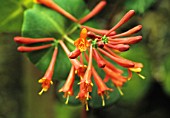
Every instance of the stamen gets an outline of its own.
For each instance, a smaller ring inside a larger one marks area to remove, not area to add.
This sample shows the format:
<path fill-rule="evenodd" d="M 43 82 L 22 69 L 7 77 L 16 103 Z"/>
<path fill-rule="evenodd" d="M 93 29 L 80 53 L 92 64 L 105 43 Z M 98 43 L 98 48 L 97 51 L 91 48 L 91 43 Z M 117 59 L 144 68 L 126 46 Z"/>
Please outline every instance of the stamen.
<path fill-rule="evenodd" d="M 44 93 L 44 88 L 37 94 L 42 95 L 43 91 Z"/>
<path fill-rule="evenodd" d="M 76 84 L 79 85 L 82 83 L 82 82 L 81 81 Z"/>
<path fill-rule="evenodd" d="M 121 87 L 117 87 L 118 90 L 121 96 L 122 95 L 123 97 L 124 94 L 120 88 Z"/>
<path fill-rule="evenodd" d="M 105 106 L 105 102 L 104 97 L 105 96 L 101 95 L 102 102 L 102 106 Z"/>
<path fill-rule="evenodd" d="M 86 102 L 85 100 L 86 110 L 87 111 L 89 111 L 88 104 L 87 100 Z"/>
<path fill-rule="evenodd" d="M 140 78 L 145 79 L 145 76 L 144 76 L 139 73 L 137 73 L 139 77 L 142 77 Z"/>
<path fill-rule="evenodd" d="M 69 99 L 69 95 L 67 95 L 65 104 L 68 104 Z"/>
<path fill-rule="evenodd" d="M 43 83 L 44 82 L 46 78 L 41 78 L 43 79 L 39 79 L 38 82 L 39 83 Z"/>
<path fill-rule="evenodd" d="M 50 81 L 50 84 L 53 85 L 53 83 L 54 82 Z"/>
<path fill-rule="evenodd" d="M 127 78 L 128 81 L 132 80 L 131 79 L 131 77 Z"/>

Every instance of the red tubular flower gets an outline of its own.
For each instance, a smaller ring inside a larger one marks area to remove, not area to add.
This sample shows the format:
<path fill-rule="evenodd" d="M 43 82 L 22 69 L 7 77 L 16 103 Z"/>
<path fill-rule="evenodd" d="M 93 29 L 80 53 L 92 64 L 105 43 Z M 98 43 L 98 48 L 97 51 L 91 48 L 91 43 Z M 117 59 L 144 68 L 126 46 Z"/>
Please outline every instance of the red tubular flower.
<path fill-rule="evenodd" d="M 55 47 L 52 57 L 51 61 L 47 70 L 44 76 L 45 77 L 41 77 L 43 78 L 38 81 L 38 82 L 42 84 L 42 89 L 39 93 L 40 96 L 43 92 L 46 92 L 49 88 L 51 83 L 52 84 L 53 84 L 52 79 L 53 74 L 54 72 L 54 68 L 55 64 L 58 51 L 58 49 L 59 48 Z"/>
<path fill-rule="evenodd" d="M 78 57 L 81 53 L 81 51 L 80 50 L 76 48 L 75 50 L 70 53 L 68 57 L 71 59 L 74 59 Z"/>
<path fill-rule="evenodd" d="M 111 63 L 105 59 L 101 56 L 99 57 L 103 59 L 102 60 L 106 63 L 107 67 L 108 67 L 115 72 L 121 74 L 123 73 L 123 71 L 117 68 Z"/>
<path fill-rule="evenodd" d="M 142 79 L 145 79 L 145 77 L 139 73 L 140 73 L 143 67 L 143 64 L 142 63 L 132 62 L 133 61 L 127 60 L 128 62 L 133 63 L 133 67 L 129 67 L 127 66 L 127 67 L 120 64 L 119 65 L 123 66 L 123 67 L 129 68 L 131 71 L 136 72 Z M 107 52 L 110 52 L 108 54 L 110 53 L 113 56 L 117 57 L 116 57 L 124 60 L 125 59 L 113 53 L 108 47 L 105 46 L 104 48 Z M 100 50 L 100 49 L 99 49 Z M 103 51 L 103 50 L 102 51 Z M 103 53 L 103 52 L 102 52 Z M 105 53 L 105 52 L 104 52 Z M 109 55 L 110 56 L 110 55 Z M 112 59 L 112 58 L 111 58 Z M 126 59 L 125 60 L 126 60 Z M 115 61 L 116 62 L 116 61 Z M 130 78 L 129 79 L 130 79 Z"/>
<path fill-rule="evenodd" d="M 123 95 L 123 92 L 121 91 L 120 87 L 124 86 L 122 85 L 128 80 L 119 73 L 117 73 L 110 69 L 109 67 L 105 66 L 103 69 L 106 74 L 107 77 L 110 78 L 113 83 L 118 89 L 121 95 Z"/>
<path fill-rule="evenodd" d="M 106 1 L 102 1 L 97 5 L 96 5 L 94 9 L 88 14 L 86 16 L 79 20 L 79 23 L 82 24 L 88 20 L 101 11 L 102 8 L 106 5 Z"/>
<path fill-rule="evenodd" d="M 113 52 L 115 51 L 113 51 L 108 47 L 105 45 L 103 48 L 103 49 L 113 56 L 118 57 L 119 59 L 120 55 L 119 57 L 118 55 Z"/>
<path fill-rule="evenodd" d="M 89 111 L 88 104 L 88 100 L 92 97 L 89 95 L 93 88 L 92 77 L 93 76 L 95 82 L 98 89 L 97 92 L 100 97 L 101 95 L 102 102 L 102 106 L 105 106 L 105 99 L 104 94 L 108 97 L 108 93 L 114 90 L 106 86 L 105 82 L 111 82 L 107 80 L 110 80 L 116 86 L 122 96 L 123 94 L 121 88 L 124 84 L 128 80 L 132 77 L 132 72 L 136 72 L 140 77 L 145 78 L 140 73 L 143 67 L 141 63 L 131 61 L 120 56 L 113 52 L 119 51 L 117 52 L 127 51 L 130 47 L 130 45 L 138 42 L 142 40 L 142 36 L 130 36 L 131 35 L 141 30 L 142 26 L 140 25 L 136 26 L 129 30 L 120 34 L 116 34 L 116 30 L 129 20 L 135 13 L 134 10 L 131 10 L 125 14 L 121 20 L 113 27 L 109 30 L 97 29 L 87 26 L 80 25 L 88 20 L 98 13 L 106 4 L 106 0 L 101 0 L 99 4 L 88 14 L 79 20 L 59 6 L 52 0 L 35 0 L 40 4 L 44 5 L 49 8 L 56 11 L 74 22 L 78 23 L 79 25 L 75 27 L 69 32 L 67 34 L 59 30 L 60 34 L 63 34 L 62 39 L 57 41 L 53 38 L 39 38 L 15 37 L 14 40 L 15 42 L 23 44 L 44 43 L 49 43 L 44 45 L 32 47 L 24 46 L 19 46 L 18 51 L 22 52 L 26 52 L 35 51 L 47 48 L 55 45 L 59 43 L 69 59 L 72 65 L 70 72 L 64 84 L 60 90 L 59 88 L 59 92 L 64 92 L 64 96 L 66 99 L 66 105 L 69 101 L 69 96 L 72 96 L 74 94 L 73 87 L 75 79 L 75 73 L 80 77 L 79 88 L 80 89 L 78 94 L 76 97 L 86 106 L 86 110 Z M 39 93 L 40 96 L 44 91 L 45 93 L 49 89 L 51 84 L 53 84 L 52 79 L 53 75 L 58 51 L 58 47 L 55 47 L 50 63 L 47 69 L 45 75 L 37 82 L 41 83 L 42 89 Z M 105 77 L 103 80 L 96 71 L 92 64 L 93 58 L 94 58 L 98 65 L 105 73 Z M 107 58 L 109 58 L 119 65 L 127 69 L 129 75 L 127 77 L 123 77 L 124 71 L 118 68 L 108 61 Z M 69 37 L 77 28 L 82 28 L 80 34 L 79 38 L 74 41 Z M 75 45 L 75 50 L 71 52 L 65 44 L 64 39 L 70 43 Z M 87 66 L 83 63 L 83 56 L 86 58 Z M 87 49 L 89 51 L 89 55 L 85 54 Z M 77 59 L 78 55 L 81 57 Z M 125 37 L 129 36 L 131 37 Z M 106 58 L 103 57 L 106 56 Z"/>
<path fill-rule="evenodd" d="M 135 66 L 133 68 L 129 68 L 130 71 L 136 72 L 139 76 L 140 77 L 143 79 L 145 79 L 145 77 L 139 73 L 142 71 L 143 65 L 144 64 L 140 63 L 134 62 Z"/>
<path fill-rule="evenodd" d="M 70 61 L 75 68 L 77 74 L 81 77 L 85 76 L 84 75 L 85 69 L 86 71 L 86 66 L 81 63 L 76 59 L 70 59 Z M 59 41 L 59 42 L 63 49 L 67 55 L 68 57 L 70 53 L 70 51 L 69 50 L 62 40 Z"/>
<path fill-rule="evenodd" d="M 86 28 L 87 30 L 101 35 L 105 35 L 109 30 L 105 30 L 97 29 L 87 26 L 82 26 L 82 28 Z M 113 36 L 117 33 L 114 31 L 112 31 L 112 32 L 107 35 L 109 36 Z"/>
<path fill-rule="evenodd" d="M 119 44 L 113 45 L 108 43 L 107 45 L 106 43 L 106 46 L 115 50 L 117 50 L 121 52 L 129 50 L 130 46 L 128 45 L 123 44 Z"/>
<path fill-rule="evenodd" d="M 99 48 L 98 50 L 103 54 L 113 60 L 118 64 L 121 66 L 128 68 L 134 67 L 134 63 L 131 61 L 120 57 L 116 57 L 103 50 Z"/>
<path fill-rule="evenodd" d="M 101 59 L 96 49 L 93 49 L 93 56 L 96 61 L 98 65 L 98 67 L 103 68 L 104 68 L 106 64 L 102 59 L 102 57 Z"/>
<path fill-rule="evenodd" d="M 60 13 L 68 18 L 74 22 L 75 22 L 79 21 L 73 16 L 62 8 L 53 2 L 53 0 L 36 0 L 38 4 L 39 3 L 42 4 Z"/>
<path fill-rule="evenodd" d="M 100 95 L 102 99 L 102 106 L 105 106 L 104 95 L 107 95 L 108 93 L 108 91 L 113 91 L 113 89 L 108 88 L 100 77 L 97 73 L 93 67 L 92 69 L 92 73 L 96 84 L 98 88 L 98 95 Z"/>
<path fill-rule="evenodd" d="M 85 28 L 84 27 L 81 31 L 80 35 L 80 39 L 79 37 L 78 39 L 74 41 L 74 44 L 77 48 L 78 49 L 82 52 L 87 50 L 86 49 L 90 46 L 88 45 L 90 45 L 87 39 L 86 40 L 87 36 L 87 29 Z"/>
<path fill-rule="evenodd" d="M 72 96 L 73 94 L 73 86 L 75 78 L 75 71 L 74 66 L 72 66 L 70 72 L 64 85 L 59 91 L 60 92 L 64 92 L 64 97 L 67 98 L 65 103 L 68 104 L 69 96 Z"/>
<path fill-rule="evenodd" d="M 14 41 L 18 43 L 27 44 L 37 43 L 48 42 L 56 40 L 53 38 L 31 38 L 16 36 L 18 37 L 14 37 Z"/>
<path fill-rule="evenodd" d="M 130 80 L 132 77 L 132 71 L 128 69 L 128 75 L 127 79 Z"/>
<path fill-rule="evenodd" d="M 103 41 L 99 41 L 98 40 L 97 45 L 99 48 L 103 48 L 105 44 Z"/>
<path fill-rule="evenodd" d="M 24 46 L 20 46 L 16 49 L 19 51 L 22 52 L 28 52 L 41 50 L 47 48 L 51 47 L 53 45 L 51 44 L 45 44 L 47 45 L 37 46 L 32 47 Z"/>
<path fill-rule="evenodd" d="M 142 25 L 137 25 L 139 26 L 136 26 L 133 28 L 125 32 L 119 34 L 113 35 L 115 36 L 110 36 L 110 38 L 116 38 L 125 36 L 129 36 L 141 30 L 142 29 Z"/>
<path fill-rule="evenodd" d="M 101 36 L 100 35 L 96 35 L 94 32 L 88 31 L 87 36 L 92 39 L 101 38 Z"/>
<path fill-rule="evenodd" d="M 90 51 L 89 55 L 88 66 L 83 78 L 82 82 L 84 82 L 88 92 L 91 92 L 92 90 L 92 88 L 93 84 L 91 80 L 92 68 L 92 45 L 90 45 Z"/>
<path fill-rule="evenodd" d="M 130 11 L 126 13 L 120 21 L 111 29 L 105 34 L 107 36 L 112 32 L 114 31 L 128 21 L 135 13 L 135 11 L 134 10 L 130 10 Z"/>
<path fill-rule="evenodd" d="M 112 78 L 110 79 L 114 79 L 117 80 L 121 82 L 126 82 L 128 80 L 119 73 L 117 73 L 110 69 L 109 67 L 105 66 L 103 69 L 106 74 L 110 77 Z"/>
<path fill-rule="evenodd" d="M 134 37 L 121 38 L 117 38 L 113 39 L 109 38 L 109 44 L 115 45 L 118 44 L 132 44 L 137 43 L 142 40 L 142 36 L 132 36 Z"/>
<path fill-rule="evenodd" d="M 79 99 L 82 103 L 86 105 L 86 111 L 90 110 L 89 109 L 88 106 L 88 102 L 86 101 L 90 100 L 88 99 L 92 97 L 88 94 L 90 93 L 88 92 L 84 82 L 83 83 L 81 78 L 80 85 L 80 90 L 77 96 L 76 95 L 76 99 Z"/>

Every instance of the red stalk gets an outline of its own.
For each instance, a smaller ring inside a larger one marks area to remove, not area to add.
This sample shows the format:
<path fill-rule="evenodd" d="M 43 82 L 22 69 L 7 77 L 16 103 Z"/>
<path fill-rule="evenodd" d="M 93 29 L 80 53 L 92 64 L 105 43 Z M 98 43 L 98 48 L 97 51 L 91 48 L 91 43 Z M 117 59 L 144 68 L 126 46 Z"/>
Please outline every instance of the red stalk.
<path fill-rule="evenodd" d="M 114 31 L 128 21 L 135 13 L 135 11 L 134 10 L 130 10 L 130 11 L 126 13 L 120 21 L 111 29 L 105 34 L 107 36 L 112 32 Z"/>
<path fill-rule="evenodd" d="M 96 5 L 94 9 L 88 14 L 86 16 L 79 20 L 79 23 L 82 24 L 94 16 L 101 11 L 106 4 L 106 1 L 102 1 L 97 5 Z"/>
<path fill-rule="evenodd" d="M 47 48 L 51 47 L 53 45 L 51 44 L 46 44 L 48 45 L 37 46 L 33 47 L 23 46 L 19 46 L 17 49 L 18 51 L 23 52 L 28 52 L 41 50 Z"/>
<path fill-rule="evenodd" d="M 27 44 L 37 43 L 46 42 L 54 41 L 56 39 L 52 38 L 30 38 L 22 37 L 16 36 L 18 37 L 14 37 L 14 41 L 18 43 Z"/>

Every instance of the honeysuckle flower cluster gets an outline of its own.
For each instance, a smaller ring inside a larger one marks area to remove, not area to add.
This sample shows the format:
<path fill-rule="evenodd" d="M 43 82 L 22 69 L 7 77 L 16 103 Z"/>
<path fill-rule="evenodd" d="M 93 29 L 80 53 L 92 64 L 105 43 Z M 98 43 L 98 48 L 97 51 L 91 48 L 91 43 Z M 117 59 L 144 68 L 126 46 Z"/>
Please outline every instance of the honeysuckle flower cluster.
<path fill-rule="evenodd" d="M 109 92 L 114 92 L 112 88 L 108 88 L 106 84 L 110 79 L 113 85 L 117 87 L 121 94 L 123 94 L 121 90 L 122 86 L 129 80 L 130 80 L 132 76 L 132 72 L 136 72 L 140 77 L 144 79 L 144 77 L 140 73 L 143 67 L 142 63 L 132 61 L 124 58 L 118 55 L 120 53 L 128 50 L 131 44 L 135 44 L 142 40 L 142 36 L 131 36 L 142 29 L 142 25 L 138 25 L 132 28 L 125 32 L 118 34 L 117 35 L 116 30 L 125 23 L 135 14 L 134 10 L 131 10 L 125 14 L 121 20 L 113 27 L 109 30 L 96 29 L 88 26 L 82 25 L 85 22 L 100 11 L 105 5 L 107 1 L 102 0 L 91 12 L 84 17 L 78 20 L 73 16 L 56 4 L 51 0 L 37 0 L 38 4 L 44 5 L 60 13 L 74 22 L 76 22 L 81 30 L 80 35 L 77 39 L 72 39 L 65 35 L 63 39 L 56 39 L 55 37 L 47 38 L 36 38 L 20 37 L 20 36 L 13 38 L 17 43 L 26 44 L 18 47 L 18 51 L 23 52 L 28 52 L 42 50 L 50 47 L 54 47 L 53 55 L 52 55 L 50 64 L 46 71 L 45 75 L 38 81 L 42 85 L 42 89 L 39 93 L 40 95 L 48 90 L 53 83 L 52 80 L 56 60 L 58 51 L 58 45 L 60 45 L 66 54 L 69 60 L 72 65 L 68 76 L 65 83 L 61 89 L 59 89 L 59 92 L 63 92 L 66 99 L 66 105 L 69 101 L 69 97 L 74 95 L 73 87 L 75 80 L 75 75 L 78 75 L 79 79 L 79 82 L 77 86 L 79 86 L 79 92 L 76 97 L 78 99 L 86 106 L 86 110 L 88 110 L 88 100 L 91 99 L 90 93 L 93 91 L 93 85 L 95 84 L 98 88 L 97 92 L 100 97 L 101 95 L 102 102 L 102 106 L 106 106 L 105 105 L 104 95 L 109 96 Z M 104 71 L 106 77 L 101 78 L 95 67 L 94 68 L 93 60 L 95 60 L 99 68 Z M 106 59 L 109 58 L 118 65 L 124 68 L 128 71 L 129 75 L 123 77 L 124 71 L 116 67 L 112 62 Z M 67 41 L 75 46 L 75 49 L 71 52 L 65 43 Z M 34 46 L 30 46 L 30 44 L 35 44 L 37 43 L 41 43 L 44 45 Z M 91 82 L 93 77 L 95 83 Z"/>

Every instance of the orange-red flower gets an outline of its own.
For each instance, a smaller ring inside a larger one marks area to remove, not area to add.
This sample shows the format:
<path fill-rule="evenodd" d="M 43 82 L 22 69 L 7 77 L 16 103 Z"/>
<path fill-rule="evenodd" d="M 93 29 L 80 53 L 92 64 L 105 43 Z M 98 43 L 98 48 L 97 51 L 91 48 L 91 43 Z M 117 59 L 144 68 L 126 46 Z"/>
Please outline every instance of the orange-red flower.
<path fill-rule="evenodd" d="M 18 43 L 25 44 L 39 43 L 46 42 L 54 41 L 56 39 L 52 38 L 32 38 L 24 37 L 16 36 L 15 38 L 14 36 L 14 41 Z"/>
<path fill-rule="evenodd" d="M 75 40 L 74 44 L 81 52 L 86 51 L 86 50 L 90 45 L 87 39 L 86 40 L 87 36 L 87 29 L 85 28 L 84 27 L 81 31 L 80 36 L 80 38 L 76 39 L 78 40 Z"/>
<path fill-rule="evenodd" d="M 66 81 L 64 85 L 59 91 L 60 92 L 64 92 L 64 97 L 67 98 L 65 103 L 68 104 L 69 96 L 72 96 L 73 94 L 73 86 L 75 78 L 75 70 L 74 66 L 72 66 L 70 72 Z"/>
<path fill-rule="evenodd" d="M 88 106 L 88 102 L 89 98 L 91 98 L 90 94 L 89 96 L 89 91 L 88 91 L 86 86 L 84 82 L 83 83 L 81 78 L 80 83 L 80 90 L 77 96 L 75 97 L 78 99 L 84 104 L 86 105 L 86 110 L 88 111 L 89 110 Z"/>
<path fill-rule="evenodd" d="M 38 81 L 38 82 L 42 84 L 42 89 L 39 93 L 40 96 L 43 92 L 46 92 L 49 88 L 51 83 L 52 84 L 53 84 L 52 79 L 53 74 L 54 72 L 54 68 L 55 64 L 58 51 L 58 49 L 59 48 L 55 47 L 52 57 L 51 61 L 47 70 L 44 76 L 45 77 L 41 77 L 43 78 Z"/>
<path fill-rule="evenodd" d="M 79 92 L 76 98 L 78 98 L 82 103 L 86 105 L 86 110 L 88 110 L 88 101 L 91 97 L 89 92 L 92 92 L 93 85 L 92 80 L 92 75 L 98 89 L 97 92 L 100 97 L 101 95 L 102 102 L 102 106 L 105 106 L 105 99 L 104 95 L 108 96 L 108 92 L 113 91 L 113 89 L 107 87 L 105 83 L 111 81 L 117 88 L 121 92 L 119 93 L 123 94 L 121 89 L 124 84 L 128 80 L 132 77 L 132 72 L 136 72 L 140 77 L 145 78 L 140 73 L 143 67 L 141 63 L 131 61 L 120 56 L 114 52 L 118 52 L 127 51 L 130 47 L 130 45 L 138 42 L 142 40 L 142 36 L 130 36 L 133 34 L 141 30 L 143 26 L 139 25 L 123 33 L 116 34 L 116 30 L 125 23 L 135 14 L 134 10 L 131 10 L 126 14 L 123 17 L 118 23 L 109 30 L 97 29 L 87 26 L 80 25 L 99 12 L 105 5 L 107 1 L 102 1 L 87 15 L 79 20 L 63 9 L 59 6 L 52 0 L 35 0 L 40 4 L 44 5 L 60 13 L 68 18 L 73 21 L 79 24 L 82 29 L 80 33 L 80 37 L 74 40 L 75 50 L 71 52 L 65 43 L 65 40 L 73 44 L 73 40 L 68 36 L 72 33 L 65 34 L 64 32 L 60 31 L 60 33 L 64 35 L 61 40 L 56 40 L 53 38 L 37 38 L 15 37 L 15 42 L 25 44 L 42 43 L 47 42 L 47 44 L 33 47 L 23 46 L 19 46 L 18 50 L 23 52 L 27 52 L 39 50 L 50 47 L 55 46 L 59 43 L 69 59 L 69 60 L 72 65 L 70 72 L 65 83 L 59 92 L 64 92 L 64 96 L 66 99 L 66 105 L 69 100 L 69 96 L 72 96 L 74 92 L 73 87 L 75 79 L 75 73 L 79 76 L 80 80 L 79 85 Z M 41 94 L 49 89 L 51 84 L 53 84 L 52 79 L 55 64 L 58 50 L 56 46 L 55 48 L 52 57 L 51 61 L 44 76 L 38 82 L 42 84 L 42 90 L 38 93 Z M 95 60 L 99 68 L 105 73 L 105 77 L 103 81 L 93 66 L 93 61 Z M 126 68 L 129 74 L 128 77 L 123 77 L 124 71 L 118 68 L 110 61 L 114 61 L 119 67 Z M 83 61 L 84 56 L 86 58 L 86 62 Z M 88 63 L 85 66 L 84 63 Z M 106 60 L 109 58 L 111 60 Z M 89 52 L 89 55 L 86 53 Z"/>
<path fill-rule="evenodd" d="M 88 92 L 91 92 L 92 90 L 92 88 L 93 84 L 91 80 L 92 70 L 92 48 L 93 48 L 91 44 L 90 49 L 90 50 L 88 62 L 88 66 L 83 78 L 81 82 L 83 82 L 85 85 Z M 86 56 L 87 58 L 87 55 Z"/>
<path fill-rule="evenodd" d="M 98 95 L 100 95 L 102 99 L 102 106 L 106 106 L 105 105 L 104 95 L 108 95 L 108 91 L 113 91 L 113 89 L 107 87 L 103 81 L 97 73 L 93 67 L 92 71 L 95 82 L 98 88 Z"/>

